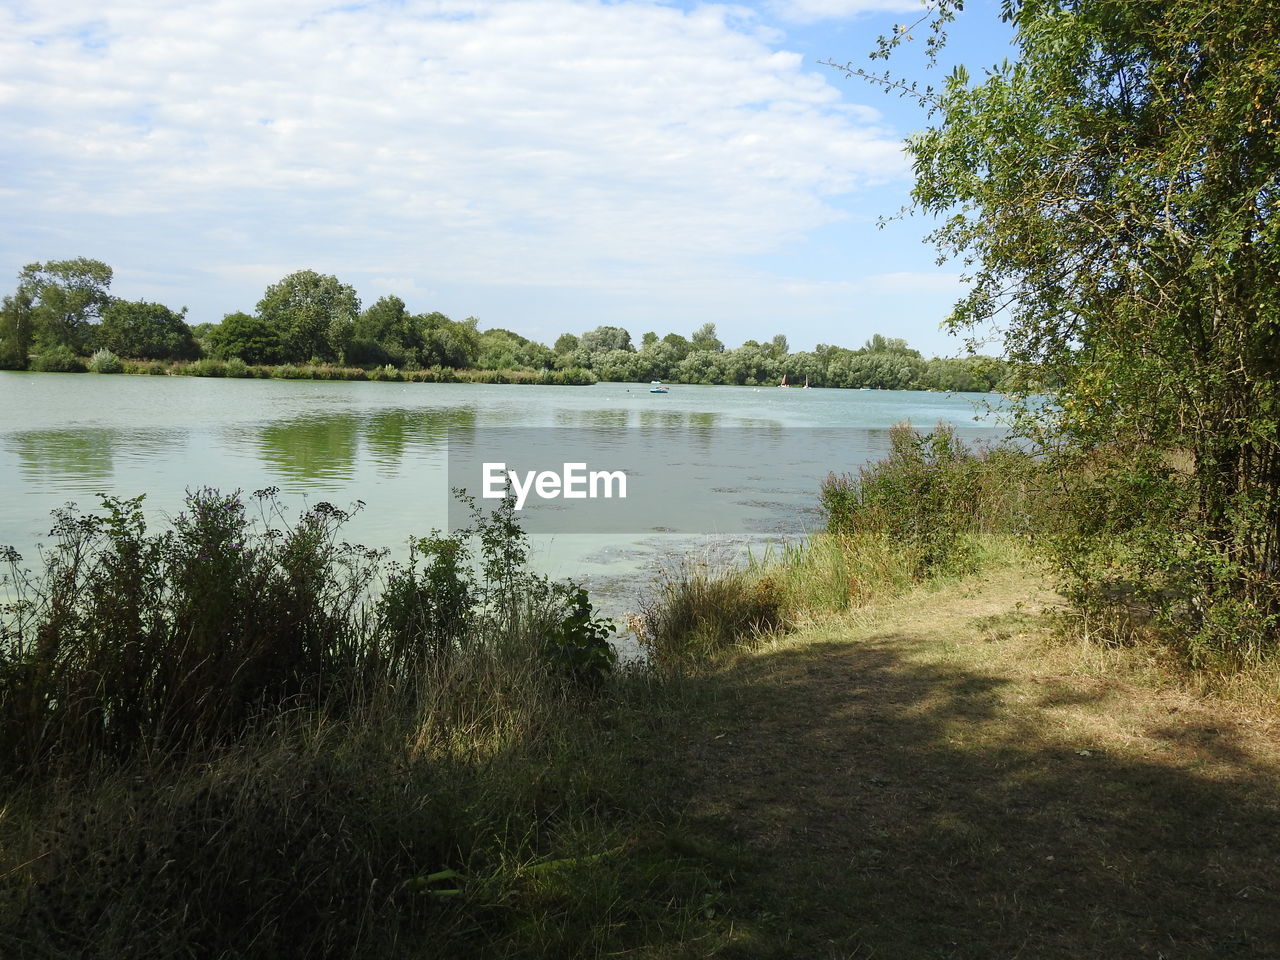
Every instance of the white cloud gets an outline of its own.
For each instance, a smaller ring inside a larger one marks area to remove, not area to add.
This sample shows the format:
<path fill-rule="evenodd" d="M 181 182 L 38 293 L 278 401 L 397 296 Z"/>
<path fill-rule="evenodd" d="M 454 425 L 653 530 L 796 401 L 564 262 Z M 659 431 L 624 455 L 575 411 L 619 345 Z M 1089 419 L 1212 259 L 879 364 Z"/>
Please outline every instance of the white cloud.
<path fill-rule="evenodd" d="M 906 172 L 899 142 L 873 111 L 844 104 L 825 76 L 804 70 L 799 55 L 778 48 L 742 8 L 708 5 L 688 11 L 648 3 L 583 0 L 408 0 L 343 7 L 313 0 L 211 0 L 207 2 L 40 0 L 0 8 L 0 131 L 10 156 L 2 162 L 12 218 L 65 226 L 79 221 L 131 225 L 101 243 L 144 252 L 146 230 L 216 252 L 209 269 L 223 276 L 259 277 L 285 263 L 407 279 L 569 286 L 696 273 L 696 265 L 765 252 L 837 217 L 839 197 Z M 871 3 L 801 0 L 854 10 Z"/>

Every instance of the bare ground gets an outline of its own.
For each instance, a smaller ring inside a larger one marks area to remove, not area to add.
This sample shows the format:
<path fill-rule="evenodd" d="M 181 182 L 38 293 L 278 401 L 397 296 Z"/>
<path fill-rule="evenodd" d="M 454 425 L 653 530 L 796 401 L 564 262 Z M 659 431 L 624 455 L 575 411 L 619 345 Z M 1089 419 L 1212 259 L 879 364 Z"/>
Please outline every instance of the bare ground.
<path fill-rule="evenodd" d="M 822 621 L 735 661 L 710 678 L 714 706 L 673 751 L 696 832 L 741 854 L 725 903 L 727 938 L 709 952 L 728 957 L 989 958 L 1163 958 L 1280 957 L 1280 726 L 1273 711 L 1196 697 L 1152 672 L 1135 653 L 1107 653 L 1050 639 L 1041 612 L 1055 601 L 1033 569 L 1004 568 L 976 580 L 910 595 L 873 615 Z"/>

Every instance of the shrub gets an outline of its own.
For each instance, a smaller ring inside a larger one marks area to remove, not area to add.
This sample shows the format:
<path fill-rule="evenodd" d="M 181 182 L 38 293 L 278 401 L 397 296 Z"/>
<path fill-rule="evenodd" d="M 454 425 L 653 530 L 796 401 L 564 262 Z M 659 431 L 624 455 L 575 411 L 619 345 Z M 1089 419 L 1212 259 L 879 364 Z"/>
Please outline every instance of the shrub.
<path fill-rule="evenodd" d="M 107 349 L 100 349 L 94 353 L 88 366 L 91 372 L 102 374 L 117 374 L 123 372 L 124 366 L 120 358 Z"/>
<path fill-rule="evenodd" d="M 349 514 L 322 501 L 283 527 L 251 521 L 240 495 L 203 490 L 188 495 L 186 508 L 163 534 L 148 534 L 139 499 L 104 498 L 102 515 L 84 515 L 69 507 L 55 512 L 54 545 L 39 576 L 26 573 L 13 550 L 0 589 L 14 598 L 0 615 L 0 770 L 75 752 L 129 756 L 146 745 L 187 747 L 234 735 L 265 707 L 287 703 L 340 703 L 360 683 L 404 683 L 425 663 L 490 648 L 518 660 L 538 660 L 552 673 L 570 672 L 577 680 L 601 671 L 607 623 L 593 619 L 582 590 L 525 571 L 527 546 L 510 501 L 488 515 L 471 504 L 475 530 L 415 540 L 407 566 L 391 565 L 380 597 L 371 600 L 370 590 L 380 577 L 384 555 L 338 539 Z M 261 516 L 281 521 L 274 487 L 253 494 Z M 480 543 L 480 572 L 466 562 L 466 539 L 474 536 Z"/>
<path fill-rule="evenodd" d="M 60 345 L 48 349 L 38 354 L 31 360 L 29 368 L 34 371 L 47 372 L 82 373 L 88 369 L 82 359 L 72 350 L 68 347 Z"/>
<path fill-rule="evenodd" d="M 661 572 L 650 593 L 641 599 L 639 615 L 632 620 L 639 639 L 657 664 L 667 666 L 703 660 L 723 650 L 785 628 L 782 591 L 773 577 L 740 570 L 710 568 L 705 564 L 687 561 L 678 566 Z"/>
<path fill-rule="evenodd" d="M 1194 468 L 1183 452 L 1167 453 L 1145 449 L 1105 449 L 1061 452 L 1051 466 L 1058 489 L 1046 512 L 1043 537 L 1050 558 L 1063 578 L 1062 588 L 1091 637 L 1109 644 L 1126 644 L 1138 640 L 1161 642 L 1191 667 L 1230 671 L 1253 666 L 1274 653 L 1280 625 L 1280 584 L 1274 579 L 1249 579 L 1247 567 L 1227 546 L 1241 530 L 1256 527 L 1265 508 L 1239 497 L 1237 508 L 1222 516 L 1216 534 L 1209 538 L 1200 522 L 1195 489 L 1188 476 Z M 1238 585 L 1247 579 L 1252 589 L 1243 593 Z"/>
<path fill-rule="evenodd" d="M 127 359 L 123 361 L 123 373 L 133 375 L 166 375 L 169 371 L 169 365 L 164 361 L 145 361 Z"/>
<path fill-rule="evenodd" d="M 224 363 L 224 375 L 229 378 L 248 378 L 254 375 L 245 361 L 238 357 L 230 357 Z"/>
<path fill-rule="evenodd" d="M 827 531 L 837 536 L 880 534 L 908 555 L 916 578 L 967 569 L 974 559 L 972 533 L 1025 532 L 1028 527 L 1034 464 L 1029 456 L 1011 447 L 974 451 L 957 438 L 953 428 L 941 423 L 932 433 L 918 434 L 904 423 L 890 430 L 890 450 L 887 456 L 859 469 L 857 476 L 830 474 L 820 487 L 819 500 Z"/>
<path fill-rule="evenodd" d="M 182 367 L 176 368 L 177 372 L 190 376 L 201 377 L 221 378 L 227 376 L 228 368 L 226 361 L 213 358 L 201 358 Z"/>

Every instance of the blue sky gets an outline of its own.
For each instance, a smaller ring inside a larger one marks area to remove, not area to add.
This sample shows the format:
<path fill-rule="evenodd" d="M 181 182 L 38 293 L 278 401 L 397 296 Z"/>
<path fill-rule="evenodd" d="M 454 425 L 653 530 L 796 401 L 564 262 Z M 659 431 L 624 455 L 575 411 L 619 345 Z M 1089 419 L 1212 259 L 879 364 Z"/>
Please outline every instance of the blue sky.
<path fill-rule="evenodd" d="M 312 268 L 353 284 L 366 304 L 394 292 L 414 310 L 479 317 L 482 327 L 503 326 L 543 341 L 608 322 L 641 332 L 687 332 L 711 320 L 729 345 L 785 332 L 795 350 L 821 342 L 857 345 L 875 332 L 904 337 L 929 354 L 960 354 L 964 345 L 938 328 L 960 286 L 958 265 L 936 266 L 920 219 L 875 226 L 904 203 L 911 183 L 900 140 L 925 120 L 915 107 L 818 63 L 825 59 L 863 63 L 877 36 L 918 16 L 919 0 L 768 0 L 755 4 L 668 4 L 630 0 L 403 0 L 340 4 L 307 0 L 57 0 L 0 0 L 0 290 L 28 262 L 89 255 L 115 267 L 115 295 L 189 307 L 189 322 L 216 321 L 229 311 L 252 310 L 266 286 L 295 269 Z M 961 16 L 948 57 L 978 69 L 1010 53 L 996 0 L 980 0 Z M 909 76 L 922 75 L 918 50 L 894 65 Z"/>

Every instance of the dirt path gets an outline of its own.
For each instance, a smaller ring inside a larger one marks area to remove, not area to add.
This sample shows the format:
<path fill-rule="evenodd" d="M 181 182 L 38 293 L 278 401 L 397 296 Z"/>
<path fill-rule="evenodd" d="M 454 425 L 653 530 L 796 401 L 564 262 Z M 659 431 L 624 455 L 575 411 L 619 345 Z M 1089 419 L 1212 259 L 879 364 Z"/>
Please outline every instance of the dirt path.
<path fill-rule="evenodd" d="M 1052 599 L 1029 571 L 1006 569 L 974 582 L 907 597 L 868 622 L 835 621 L 804 630 L 743 659 L 713 678 L 717 705 L 704 727 L 690 731 L 681 753 L 695 829 L 744 855 L 725 906 L 735 921 L 723 956 L 820 958 L 1280 957 L 1280 727 L 1270 718 L 1123 678 L 1124 671 L 1089 669 L 1097 654 L 1048 643 L 1037 612 Z"/>

